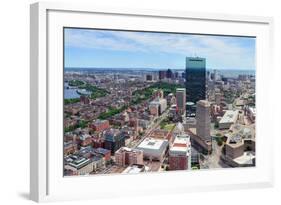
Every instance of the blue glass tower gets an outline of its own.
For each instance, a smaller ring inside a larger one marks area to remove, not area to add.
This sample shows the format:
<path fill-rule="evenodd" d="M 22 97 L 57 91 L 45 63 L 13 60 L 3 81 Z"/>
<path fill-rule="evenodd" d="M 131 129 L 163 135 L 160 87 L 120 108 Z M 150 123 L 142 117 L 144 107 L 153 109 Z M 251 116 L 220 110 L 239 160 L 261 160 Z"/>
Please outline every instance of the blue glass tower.
<path fill-rule="evenodd" d="M 195 104 L 200 100 L 205 100 L 206 98 L 206 60 L 205 58 L 195 57 L 186 57 L 186 94 L 187 102 L 192 102 Z"/>

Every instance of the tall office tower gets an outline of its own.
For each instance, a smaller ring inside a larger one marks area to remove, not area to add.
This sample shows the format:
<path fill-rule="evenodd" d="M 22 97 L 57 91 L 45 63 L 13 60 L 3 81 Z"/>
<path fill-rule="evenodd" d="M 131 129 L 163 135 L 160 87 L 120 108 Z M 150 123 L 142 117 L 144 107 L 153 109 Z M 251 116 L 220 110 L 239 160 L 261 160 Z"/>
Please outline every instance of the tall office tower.
<path fill-rule="evenodd" d="M 184 72 L 186 71 L 182 72 L 181 77 L 185 79 L 186 77 L 186 73 Z"/>
<path fill-rule="evenodd" d="M 212 80 L 216 81 L 219 80 L 219 76 L 217 70 L 214 70 L 214 79 Z"/>
<path fill-rule="evenodd" d="M 210 71 L 206 71 L 206 78 L 207 80 L 211 80 L 211 72 Z"/>
<path fill-rule="evenodd" d="M 159 76 L 158 72 L 154 71 L 156 72 L 153 72 L 153 79 L 154 81 L 158 81 L 159 80 Z"/>
<path fill-rule="evenodd" d="M 163 71 L 159 71 L 159 80 L 165 79 L 166 77 L 166 71 L 161 70 Z"/>
<path fill-rule="evenodd" d="M 196 111 L 196 134 L 200 137 L 206 140 L 210 140 L 210 104 L 208 101 L 204 100 L 201 100 L 197 102 Z"/>
<path fill-rule="evenodd" d="M 176 99 L 177 107 L 179 111 L 179 112 L 181 115 L 185 114 L 186 110 L 186 89 L 184 88 L 177 88 L 176 93 Z"/>
<path fill-rule="evenodd" d="M 149 75 L 146 75 L 146 81 L 152 81 L 153 80 L 153 76 L 151 74 L 147 74 Z"/>
<path fill-rule="evenodd" d="M 171 69 L 168 69 L 166 73 L 166 77 L 171 79 L 172 77 L 173 79 L 173 73 Z"/>
<path fill-rule="evenodd" d="M 205 100 L 206 98 L 206 60 L 205 58 L 193 57 L 186 57 L 186 97 L 188 102 L 192 102 L 195 103 L 200 100 Z"/>
<path fill-rule="evenodd" d="M 179 73 L 177 72 L 174 73 L 174 77 L 176 80 L 179 76 Z"/>
<path fill-rule="evenodd" d="M 215 100 L 213 99 L 215 94 L 215 82 L 211 80 L 208 80 L 206 84 L 207 88 L 206 93 L 206 100 L 211 101 Z"/>

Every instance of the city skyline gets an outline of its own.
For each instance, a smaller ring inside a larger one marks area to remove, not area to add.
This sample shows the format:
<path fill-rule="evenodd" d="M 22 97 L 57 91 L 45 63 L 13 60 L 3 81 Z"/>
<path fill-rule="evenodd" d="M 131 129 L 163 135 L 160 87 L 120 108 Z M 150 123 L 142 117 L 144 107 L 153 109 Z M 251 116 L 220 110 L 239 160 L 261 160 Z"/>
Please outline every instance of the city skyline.
<path fill-rule="evenodd" d="M 107 174 L 130 174 L 184 170 L 188 171 L 193 170 L 244 167 L 255 167 L 256 163 L 255 124 L 256 117 L 255 60 L 255 38 L 162 33 L 118 31 L 81 29 L 68 29 L 64 29 L 64 74 L 63 145 L 64 176 L 94 175 Z"/>
<path fill-rule="evenodd" d="M 65 58 L 65 67 L 74 68 L 145 68 L 164 69 L 168 68 L 173 69 L 185 69 L 185 56 L 198 56 L 207 58 L 206 69 L 231 70 L 255 70 L 255 38 L 251 37 L 243 37 L 204 35 L 185 34 L 146 32 L 118 31 L 105 30 L 65 28 L 64 33 L 65 42 L 64 46 Z"/>

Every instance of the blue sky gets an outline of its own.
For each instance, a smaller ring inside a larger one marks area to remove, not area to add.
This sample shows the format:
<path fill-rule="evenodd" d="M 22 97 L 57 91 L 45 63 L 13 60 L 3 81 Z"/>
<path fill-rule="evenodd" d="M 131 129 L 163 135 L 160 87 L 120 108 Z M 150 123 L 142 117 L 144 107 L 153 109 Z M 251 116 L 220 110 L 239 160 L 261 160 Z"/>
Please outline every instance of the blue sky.
<path fill-rule="evenodd" d="M 207 68 L 218 69 L 224 69 L 255 70 L 255 38 L 200 35 L 163 33 L 140 32 L 120 31 L 113 31 L 89 29 L 75 29 L 65 28 L 65 67 L 72 67 L 127 68 L 163 68 L 180 69 L 185 68 L 185 56 L 197 56 L 206 58 Z"/>

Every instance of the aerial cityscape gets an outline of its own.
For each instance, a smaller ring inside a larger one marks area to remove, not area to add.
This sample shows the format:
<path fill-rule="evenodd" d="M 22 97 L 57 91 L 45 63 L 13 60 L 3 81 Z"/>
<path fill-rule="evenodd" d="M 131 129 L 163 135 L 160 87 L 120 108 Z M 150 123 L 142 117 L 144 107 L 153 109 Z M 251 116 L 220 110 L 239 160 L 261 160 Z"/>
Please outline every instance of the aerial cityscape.
<path fill-rule="evenodd" d="M 148 32 L 118 31 L 87 29 L 64 28 L 64 120 L 63 124 L 64 130 L 63 140 L 64 144 L 64 176 L 107 174 L 131 174 L 149 172 L 160 172 L 182 170 L 218 169 L 255 166 L 255 120 L 256 116 L 255 99 L 255 37 L 235 37 Z"/>

